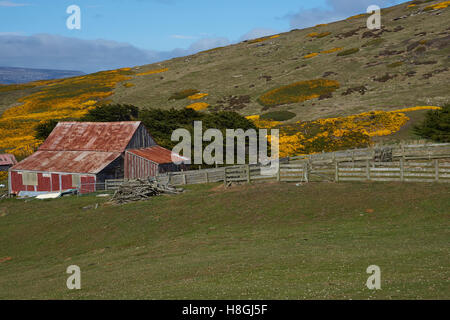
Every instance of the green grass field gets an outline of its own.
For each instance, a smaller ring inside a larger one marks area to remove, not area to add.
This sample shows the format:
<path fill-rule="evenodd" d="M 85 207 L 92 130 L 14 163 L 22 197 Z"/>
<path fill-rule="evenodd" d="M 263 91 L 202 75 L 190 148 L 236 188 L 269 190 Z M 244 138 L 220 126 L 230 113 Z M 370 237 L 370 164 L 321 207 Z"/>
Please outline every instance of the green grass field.
<path fill-rule="evenodd" d="M 183 195 L 157 197 L 149 201 L 121 206 L 111 206 L 95 196 L 75 197 L 40 202 L 36 200 L 27 202 L 13 199 L 0 201 L 0 299 L 276 299 L 448 299 L 450 295 L 449 223 L 450 187 L 441 184 L 359 183 L 311 183 L 298 187 L 293 184 L 260 184 L 234 187 L 225 191 L 218 185 L 191 186 Z M 71 291 L 66 288 L 66 268 L 73 264 L 81 267 L 82 290 Z M 374 264 L 381 268 L 381 290 L 371 292 L 365 285 L 367 279 L 366 268 Z"/>

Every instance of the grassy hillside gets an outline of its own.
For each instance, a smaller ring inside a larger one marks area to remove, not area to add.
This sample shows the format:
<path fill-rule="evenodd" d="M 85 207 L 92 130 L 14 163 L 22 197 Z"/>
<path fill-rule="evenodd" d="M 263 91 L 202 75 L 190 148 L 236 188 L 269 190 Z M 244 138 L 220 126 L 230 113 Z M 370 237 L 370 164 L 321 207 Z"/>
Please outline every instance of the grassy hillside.
<path fill-rule="evenodd" d="M 140 107 L 177 108 L 191 107 L 198 110 L 234 110 L 246 116 L 286 111 L 294 114 L 284 123 L 292 124 L 303 121 L 350 116 L 376 110 L 388 111 L 419 106 L 440 106 L 449 101 L 448 81 L 450 62 L 450 29 L 448 25 L 450 10 L 448 1 L 416 0 L 382 10 L 382 30 L 369 31 L 366 26 L 367 15 L 360 15 L 336 22 L 249 41 L 155 64 L 106 72 L 63 80 L 40 82 L 16 86 L 0 86 L 0 112 L 4 112 L 0 120 L 0 150 L 7 150 L 17 155 L 30 153 L 40 143 L 33 138 L 33 127 L 37 122 L 51 118 L 65 119 L 77 116 L 96 105 L 108 102 L 132 104 Z M 408 126 L 423 119 L 423 112 L 418 116 L 412 116 Z M 401 137 L 411 138 L 410 130 L 406 130 Z M 198 93 L 187 97 L 185 92 Z M 385 131 L 384 137 L 391 134 Z"/>
<path fill-rule="evenodd" d="M 339 184 L 310 184 L 298 187 L 293 184 L 266 184 L 237 187 L 223 191 L 219 185 L 191 186 L 188 192 L 178 196 L 161 196 L 150 201 L 117 207 L 106 205 L 102 199 L 94 196 L 77 197 L 41 202 L 25 202 L 13 199 L 0 202 L 0 299 L 26 298 L 41 299 L 133 298 L 160 299 L 295 299 L 303 298 L 336 299 L 447 299 L 449 295 L 449 214 L 450 200 L 448 186 L 436 184 L 363 183 Z M 74 292 L 66 289 L 66 268 L 73 264 L 80 266 L 82 274 L 82 290 Z M 382 289 L 376 292 L 366 289 L 366 268 L 373 263 L 381 267 Z"/>

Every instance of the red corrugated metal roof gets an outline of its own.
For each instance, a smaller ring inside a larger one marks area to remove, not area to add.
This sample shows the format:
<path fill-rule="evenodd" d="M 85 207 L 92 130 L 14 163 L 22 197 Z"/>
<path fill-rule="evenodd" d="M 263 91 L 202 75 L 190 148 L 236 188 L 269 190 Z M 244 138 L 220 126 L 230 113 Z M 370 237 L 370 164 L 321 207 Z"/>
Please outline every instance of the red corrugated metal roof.
<path fill-rule="evenodd" d="M 109 164 L 120 156 L 121 152 L 103 152 L 81 151 L 38 151 L 33 154 L 16 165 L 12 167 L 12 170 L 21 170 L 34 171 L 53 172 L 86 173 L 97 174 Z"/>
<path fill-rule="evenodd" d="M 123 152 L 141 123 L 138 121 L 132 121 L 128 122 L 59 122 L 55 128 L 39 149 L 49 151 L 92 151 L 115 152 Z"/>
<path fill-rule="evenodd" d="M 17 161 L 14 155 L 10 154 L 0 154 L 0 165 L 3 166 L 11 166 L 17 164 Z"/>
<path fill-rule="evenodd" d="M 160 164 L 172 163 L 172 151 L 164 148 L 160 146 L 154 146 L 149 148 L 139 149 L 128 150 L 126 151 L 146 159 L 154 162 Z M 176 154 L 174 154 L 180 162 L 189 159 Z"/>

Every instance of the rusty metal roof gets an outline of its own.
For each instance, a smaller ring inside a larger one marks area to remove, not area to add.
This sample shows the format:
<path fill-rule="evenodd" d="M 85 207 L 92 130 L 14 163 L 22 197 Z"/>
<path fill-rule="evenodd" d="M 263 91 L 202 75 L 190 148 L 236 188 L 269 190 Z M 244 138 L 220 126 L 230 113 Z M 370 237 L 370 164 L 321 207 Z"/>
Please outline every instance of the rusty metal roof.
<path fill-rule="evenodd" d="M 59 122 L 52 132 L 39 149 L 41 151 L 91 151 L 116 152 L 123 152 L 126 148 L 141 123 L 138 121 L 130 121 L 128 122 Z"/>
<path fill-rule="evenodd" d="M 17 161 L 14 155 L 10 154 L 0 154 L 0 165 L 3 166 L 11 166 L 17 164 Z"/>
<path fill-rule="evenodd" d="M 121 156 L 121 152 L 103 152 L 81 151 L 41 151 L 39 150 L 30 156 L 11 168 L 11 170 L 24 170 L 29 171 L 52 172 L 83 173 L 97 174 L 109 164 L 120 156 Z"/>
<path fill-rule="evenodd" d="M 167 149 L 160 146 L 153 146 L 148 148 L 128 150 L 126 151 L 136 155 L 156 163 L 161 164 L 172 163 L 172 151 Z M 174 155 L 180 162 L 188 160 L 188 158 L 182 156 L 174 153 Z"/>

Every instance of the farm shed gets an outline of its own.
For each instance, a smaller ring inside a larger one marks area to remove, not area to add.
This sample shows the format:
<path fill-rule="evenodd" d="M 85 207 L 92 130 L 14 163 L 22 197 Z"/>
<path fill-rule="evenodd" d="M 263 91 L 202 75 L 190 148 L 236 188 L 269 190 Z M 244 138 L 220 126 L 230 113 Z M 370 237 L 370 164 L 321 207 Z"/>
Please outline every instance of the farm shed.
<path fill-rule="evenodd" d="M 36 152 L 27 158 L 10 168 L 9 181 L 10 193 L 17 194 L 21 191 L 42 192 L 53 192 L 79 188 L 81 193 L 95 192 L 108 179 L 123 179 L 126 172 L 135 172 L 133 178 L 146 178 L 156 175 L 160 170 L 143 170 L 133 167 L 139 164 L 134 161 L 125 161 L 127 149 L 137 153 L 141 150 L 153 149 L 152 153 L 156 158 L 158 153 L 164 154 L 163 158 L 170 157 L 171 151 L 158 146 L 143 124 L 138 121 L 124 122 L 60 122 Z M 178 166 L 167 165 L 169 169 L 177 170 Z"/>
<path fill-rule="evenodd" d="M 153 146 L 148 148 L 127 150 L 125 153 L 125 179 L 135 179 L 144 176 L 156 176 L 156 175 L 168 172 L 176 172 L 187 169 L 186 164 L 176 165 L 173 161 L 171 151 L 159 146 Z M 178 155 L 173 155 L 179 163 L 188 159 Z"/>
<path fill-rule="evenodd" d="M 15 166 L 13 165 L 17 164 L 17 161 L 14 155 L 10 154 L 0 154 L 0 171 L 8 171 L 10 167 Z"/>

